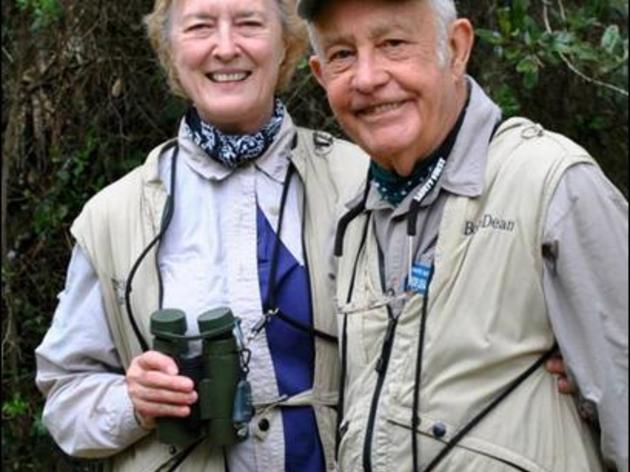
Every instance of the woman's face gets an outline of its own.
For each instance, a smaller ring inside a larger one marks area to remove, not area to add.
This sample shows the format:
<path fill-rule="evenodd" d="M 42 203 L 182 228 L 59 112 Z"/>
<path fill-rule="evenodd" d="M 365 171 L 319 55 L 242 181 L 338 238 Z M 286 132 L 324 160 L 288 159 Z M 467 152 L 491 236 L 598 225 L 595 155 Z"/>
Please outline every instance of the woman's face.
<path fill-rule="evenodd" d="M 280 65 L 284 59 L 285 51 L 282 35 L 282 26 L 275 0 L 175 0 L 172 5 L 170 38 L 173 64 L 182 87 L 204 120 L 229 133 L 247 133 L 255 131 L 262 127 L 272 114 L 274 94 Z"/>

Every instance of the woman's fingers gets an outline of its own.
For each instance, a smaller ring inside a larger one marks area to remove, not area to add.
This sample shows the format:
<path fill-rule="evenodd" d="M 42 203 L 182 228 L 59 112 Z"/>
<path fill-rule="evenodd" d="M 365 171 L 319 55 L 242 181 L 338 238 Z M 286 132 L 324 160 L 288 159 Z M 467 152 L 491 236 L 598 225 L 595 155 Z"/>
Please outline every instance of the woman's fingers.
<path fill-rule="evenodd" d="M 178 375 L 178 367 L 171 357 L 155 351 L 147 351 L 133 359 L 127 372 L 126 379 L 129 395 L 133 404 L 140 425 L 146 428 L 154 427 L 156 417 L 166 416 L 177 417 L 184 417 L 190 415 L 190 407 L 197 399 L 193 381 L 189 377 Z"/>

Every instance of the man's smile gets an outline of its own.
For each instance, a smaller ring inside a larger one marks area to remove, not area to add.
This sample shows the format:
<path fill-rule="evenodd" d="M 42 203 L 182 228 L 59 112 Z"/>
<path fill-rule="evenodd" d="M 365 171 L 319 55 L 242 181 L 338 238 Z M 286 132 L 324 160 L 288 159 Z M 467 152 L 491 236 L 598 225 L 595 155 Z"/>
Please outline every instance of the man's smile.
<path fill-rule="evenodd" d="M 358 107 L 355 113 L 358 117 L 363 118 L 378 118 L 389 113 L 394 111 L 398 111 L 406 102 L 405 100 L 398 101 L 384 102 L 373 105 L 361 107 Z"/>

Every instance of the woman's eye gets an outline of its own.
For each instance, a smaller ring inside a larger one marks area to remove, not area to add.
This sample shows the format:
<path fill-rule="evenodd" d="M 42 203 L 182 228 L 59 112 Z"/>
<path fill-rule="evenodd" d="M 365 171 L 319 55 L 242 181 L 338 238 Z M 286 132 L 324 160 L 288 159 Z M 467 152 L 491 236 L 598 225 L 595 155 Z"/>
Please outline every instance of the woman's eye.
<path fill-rule="evenodd" d="M 206 23 L 198 23 L 190 25 L 186 29 L 186 31 L 198 31 L 206 29 L 210 27 L 210 25 Z"/>

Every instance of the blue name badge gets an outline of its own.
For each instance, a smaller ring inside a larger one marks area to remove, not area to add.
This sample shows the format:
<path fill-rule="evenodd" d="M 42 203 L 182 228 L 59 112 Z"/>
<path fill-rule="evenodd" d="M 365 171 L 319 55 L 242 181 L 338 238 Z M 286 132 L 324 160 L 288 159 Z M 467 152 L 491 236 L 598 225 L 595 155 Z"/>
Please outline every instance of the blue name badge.
<path fill-rule="evenodd" d="M 407 285 L 407 290 L 417 293 L 421 295 L 425 295 L 427 291 L 427 287 L 428 283 L 432 270 L 432 266 L 418 263 L 414 263 L 411 269 L 411 273 Z"/>

